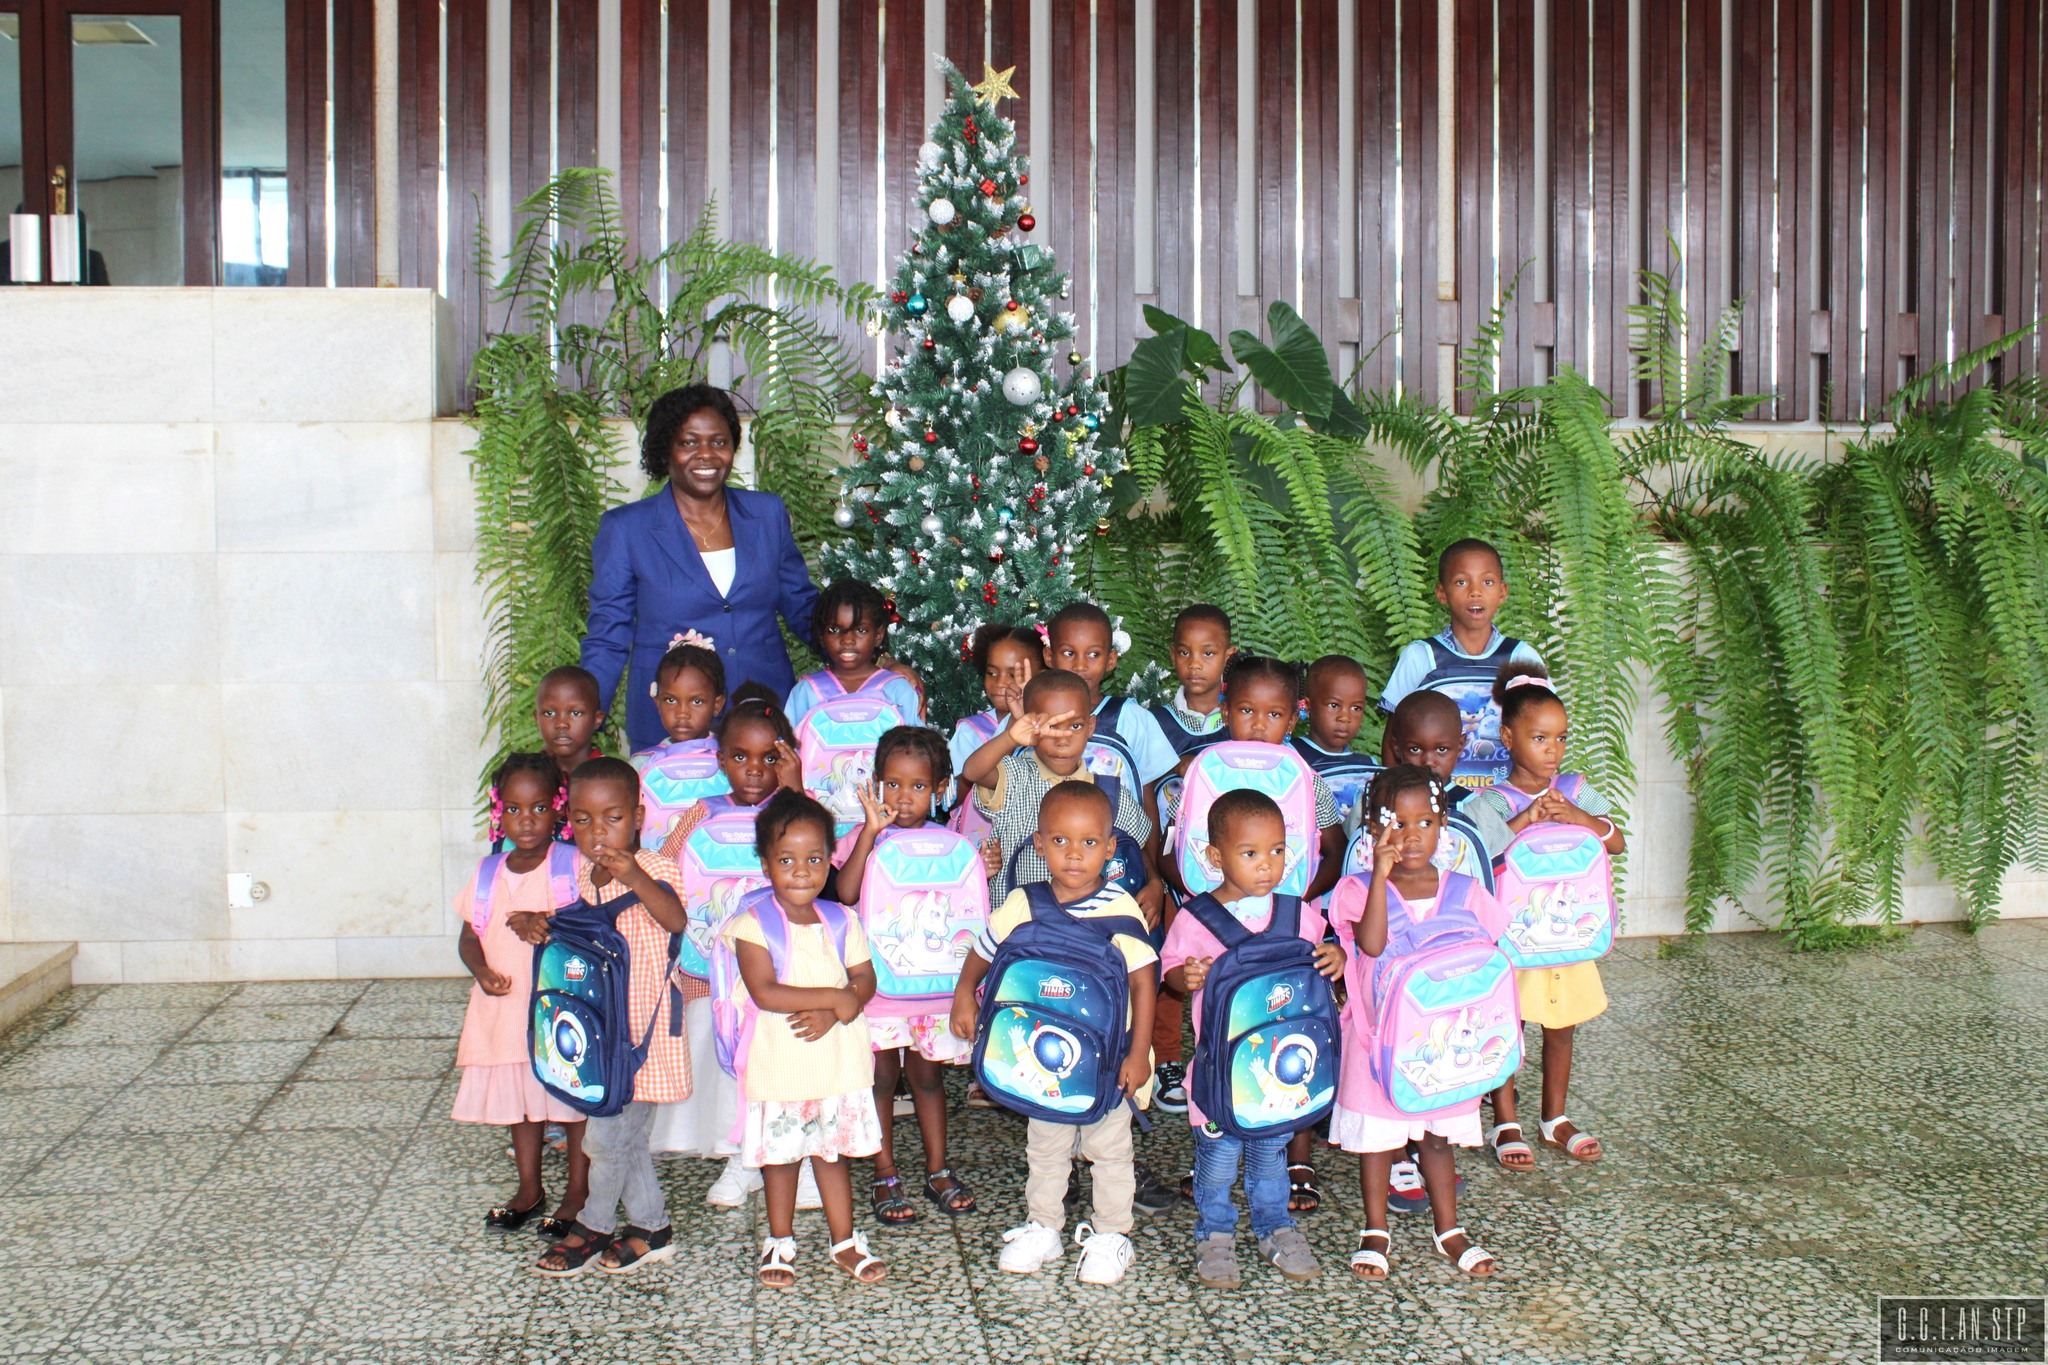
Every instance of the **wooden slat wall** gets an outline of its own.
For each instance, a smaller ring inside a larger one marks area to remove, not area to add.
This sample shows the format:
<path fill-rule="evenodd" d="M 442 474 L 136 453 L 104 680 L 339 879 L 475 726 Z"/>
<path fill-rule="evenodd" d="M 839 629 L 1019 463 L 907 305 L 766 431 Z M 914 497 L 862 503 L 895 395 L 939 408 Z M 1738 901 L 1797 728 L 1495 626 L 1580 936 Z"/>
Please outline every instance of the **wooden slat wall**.
<path fill-rule="evenodd" d="M 1504 312 L 1499 382 L 1511 386 L 1572 365 L 1601 387 L 1621 414 L 1648 412 L 1662 396 L 1633 382 L 1628 308 L 1641 297 L 1633 266 L 1681 274 L 1694 347 L 1732 299 L 1748 300 L 1733 367 L 1738 388 L 1775 394 L 1765 418 L 1852 421 L 1917 372 L 1975 345 L 2042 308 L 2044 0 L 1640 0 L 1639 134 L 1631 163 L 1630 0 L 1455 0 L 1456 33 L 1438 34 L 1436 0 L 1152 0 L 1154 43 L 1140 51 L 1134 0 L 1052 5 L 1047 50 L 1033 52 L 1030 0 L 945 0 L 943 50 L 974 79 L 986 53 L 1028 97 L 1037 61 L 1051 65 L 1051 102 L 1005 104 L 1026 150 L 1039 135 L 1031 189 L 1037 234 L 1069 274 L 1082 348 L 1110 367 L 1143 335 L 1142 302 L 1197 320 L 1216 335 L 1262 327 L 1269 302 L 1293 301 L 1366 386 L 1438 395 L 1439 343 L 1469 344 L 1518 270 L 1517 298 Z M 712 182 L 706 127 L 713 61 L 731 70 L 728 233 L 827 261 L 845 276 L 884 283 L 910 236 L 929 47 L 923 0 L 729 0 L 731 50 L 708 52 L 711 0 L 669 0 L 664 52 L 660 0 L 622 0 L 622 208 L 645 248 L 689 231 Z M 549 0 L 513 0 L 512 193 L 516 201 L 544 180 L 554 128 L 562 166 L 595 159 L 596 0 L 561 0 L 558 51 Z M 436 279 L 436 7 L 422 2 L 401 23 L 401 277 L 413 285 Z M 474 299 L 469 247 L 483 185 L 483 0 L 449 0 L 449 288 Z M 368 283 L 368 0 L 338 0 L 336 35 L 361 50 L 336 110 L 362 110 L 346 138 L 343 279 Z M 818 5 L 836 6 L 838 200 L 816 205 Z M 321 106 L 309 96 L 294 103 L 294 261 L 324 260 L 312 132 Z M 1441 42 L 1456 44 L 1456 166 L 1437 166 L 1437 58 Z M 1255 59 L 1251 216 L 1239 221 L 1239 61 Z M 317 0 L 290 0 L 292 71 L 325 70 Z M 1459 184 L 1455 243 L 1438 243 L 1436 187 L 1446 172 Z M 1138 164 L 1135 115 L 1140 97 L 1153 100 L 1157 155 Z M 1356 199 L 1338 202 L 1340 129 L 1351 125 Z M 1356 287 L 1339 289 L 1342 223 L 1355 214 Z M 2000 365 L 2001 374 L 2040 373 L 2048 347 L 2034 341 Z M 661 81 L 666 70 L 669 203 L 660 214 Z M 1537 183 L 1538 91 L 1548 106 L 1549 175 Z M 1153 290 L 1138 294 L 1136 234 L 1151 235 Z M 1135 222 L 1133 188 L 1143 176 L 1154 186 L 1155 220 Z M 1455 253 L 1456 299 L 1438 298 L 1438 251 Z M 1257 24 L 1252 53 L 1238 45 L 1241 6 Z M 1340 14 L 1353 14 L 1354 48 L 1340 52 Z M 1256 268 L 1241 282 L 1238 247 L 1248 241 Z M 1339 70 L 1350 65 L 1354 99 L 1342 108 Z"/>

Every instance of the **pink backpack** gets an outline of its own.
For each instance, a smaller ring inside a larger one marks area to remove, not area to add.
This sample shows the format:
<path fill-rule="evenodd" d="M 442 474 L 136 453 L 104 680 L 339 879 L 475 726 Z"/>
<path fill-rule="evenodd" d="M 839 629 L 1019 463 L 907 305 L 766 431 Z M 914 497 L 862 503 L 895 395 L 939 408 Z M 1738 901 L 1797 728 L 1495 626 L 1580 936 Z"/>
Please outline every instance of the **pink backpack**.
<path fill-rule="evenodd" d="M 1387 887 L 1388 943 L 1379 957 L 1369 957 L 1358 948 L 1353 928 L 1362 917 L 1369 883 L 1363 876 L 1340 879 L 1330 897 L 1330 920 L 1346 953 L 1347 1073 L 1361 1054 L 1371 1082 L 1398 1112 L 1420 1116 L 1462 1105 L 1496 1088 L 1519 1069 L 1523 1051 L 1518 987 L 1512 967 L 1467 904 L 1476 880 L 1458 873 L 1441 875 L 1437 911 L 1417 922 L 1395 887 Z"/>
<path fill-rule="evenodd" d="M 688 920 L 678 961 L 680 971 L 707 980 L 718 934 L 749 894 L 768 885 L 755 850 L 756 808 L 736 806 L 728 795 L 706 798 L 707 815 L 686 837 L 677 859 L 683 879 L 679 891 Z"/>
<path fill-rule="evenodd" d="M 947 821 L 948 827 L 962 836 L 978 842 L 992 832 L 992 825 L 988 817 L 977 808 L 971 790 L 954 808 Z M 963 718 L 960 725 L 970 731 L 983 745 L 993 738 L 1004 723 L 992 709 Z"/>
<path fill-rule="evenodd" d="M 840 836 L 864 817 L 858 792 L 872 780 L 875 749 L 882 734 L 905 722 L 895 706 L 874 693 L 857 693 L 824 700 L 805 714 L 796 731 L 805 789 L 832 813 Z"/>
<path fill-rule="evenodd" d="M 903 1017 L 942 1011 L 951 999 L 970 946 L 989 918 L 988 880 L 976 843 L 940 826 L 931 825 L 918 830 L 887 828 L 876 838 L 859 891 L 859 904 L 878 987 L 866 1011 L 876 1016 Z"/>
<path fill-rule="evenodd" d="M 1496 866 L 1496 895 L 1509 919 L 1500 947 L 1517 968 L 1551 968 L 1600 959 L 1611 950 L 1618 923 L 1610 857 L 1599 835 L 1580 826 L 1546 822 L 1527 825 L 1506 849 Z M 1535 798 L 1504 781 L 1492 787 L 1517 815 L 1533 803 Z M 1559 775 L 1551 785 L 1575 804 L 1586 784 L 1581 774 Z"/>
<path fill-rule="evenodd" d="M 579 855 L 575 844 L 556 841 L 549 844 L 546 862 L 551 905 L 558 910 L 578 901 L 575 877 Z M 471 905 L 471 926 L 481 940 L 490 922 L 498 879 L 509 852 L 500 852 L 486 856 L 479 865 Z"/>
<path fill-rule="evenodd" d="M 641 772 L 643 814 L 642 847 L 661 848 L 681 813 L 705 798 L 730 793 L 730 785 L 719 764 L 715 742 L 687 741 L 679 745 L 663 746 L 648 752 L 648 762 Z"/>
<path fill-rule="evenodd" d="M 1222 741 L 1198 752 L 1186 772 L 1177 824 L 1170 838 L 1182 881 L 1191 895 L 1214 889 L 1221 881 L 1206 860 L 1209 807 L 1222 792 L 1244 789 L 1259 790 L 1273 799 L 1283 813 L 1288 847 L 1286 871 L 1273 893 L 1302 897 L 1318 867 L 1320 842 L 1312 771 L 1289 746 L 1245 741 Z"/>
<path fill-rule="evenodd" d="M 746 1063 L 758 1010 L 739 972 L 735 948 L 720 934 L 711 954 L 709 983 L 712 1003 L 714 1050 L 721 1069 L 742 1082 L 743 1095 Z M 777 981 L 783 980 L 787 969 L 790 925 L 771 887 L 748 893 L 735 913 L 753 913 L 762 929 Z M 842 963 L 845 959 L 848 920 L 845 906 L 820 899 L 813 906 L 832 934 Z"/>

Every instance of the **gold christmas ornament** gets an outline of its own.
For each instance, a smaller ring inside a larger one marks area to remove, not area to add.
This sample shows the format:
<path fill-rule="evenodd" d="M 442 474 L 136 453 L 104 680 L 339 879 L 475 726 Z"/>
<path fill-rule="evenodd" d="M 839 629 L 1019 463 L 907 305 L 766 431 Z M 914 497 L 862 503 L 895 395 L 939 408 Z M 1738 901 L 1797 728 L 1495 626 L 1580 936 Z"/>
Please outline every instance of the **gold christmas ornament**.
<path fill-rule="evenodd" d="M 1028 307 L 1019 304 L 1001 309 L 993 318 L 993 326 L 998 333 L 1021 332 L 1028 327 L 1031 315 Z"/>

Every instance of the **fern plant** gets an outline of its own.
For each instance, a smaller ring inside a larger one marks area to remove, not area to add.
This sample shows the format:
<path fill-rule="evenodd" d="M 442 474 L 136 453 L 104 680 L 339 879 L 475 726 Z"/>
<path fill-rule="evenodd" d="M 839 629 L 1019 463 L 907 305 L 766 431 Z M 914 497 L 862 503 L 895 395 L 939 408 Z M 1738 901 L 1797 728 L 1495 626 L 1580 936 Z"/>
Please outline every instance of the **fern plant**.
<path fill-rule="evenodd" d="M 751 399 L 755 486 L 782 495 L 807 554 L 832 532 L 830 470 L 840 414 L 865 384 L 837 337 L 838 320 L 862 316 L 874 296 L 868 286 L 841 284 L 825 266 L 718 237 L 714 206 L 707 205 L 689 236 L 645 257 L 634 251 L 605 171 L 567 169 L 519 204 L 517 232 L 494 294 L 503 320 L 479 351 L 473 366 L 478 573 L 486 599 L 486 721 L 495 745 L 492 767 L 510 750 L 538 747 L 530 709 L 539 676 L 578 655 L 587 613 L 591 544 L 600 514 L 632 492 L 612 472 L 632 459 L 606 419 L 627 418 L 639 431 L 654 400 L 672 388 L 709 379 L 715 358 L 730 355 L 736 393 Z M 482 231 L 475 242 L 479 273 L 487 273 L 494 257 Z"/>

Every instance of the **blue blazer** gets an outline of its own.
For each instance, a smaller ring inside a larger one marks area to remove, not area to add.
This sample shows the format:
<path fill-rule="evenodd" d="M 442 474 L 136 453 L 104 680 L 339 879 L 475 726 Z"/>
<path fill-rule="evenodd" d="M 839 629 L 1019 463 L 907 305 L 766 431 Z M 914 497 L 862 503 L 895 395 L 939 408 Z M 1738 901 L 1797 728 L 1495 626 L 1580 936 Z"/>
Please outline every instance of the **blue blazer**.
<path fill-rule="evenodd" d="M 793 537 L 788 511 L 777 495 L 734 488 L 726 490 L 737 565 L 729 597 L 719 594 L 666 485 L 654 494 L 604 513 L 594 540 L 587 629 L 579 662 L 596 676 L 608 700 L 623 668 L 628 670 L 626 732 L 636 751 L 666 739 L 650 690 L 655 668 L 673 636 L 693 628 L 712 640 L 724 666 L 728 695 L 747 681 L 760 682 L 784 698 L 794 683 L 793 669 L 776 623 L 778 614 L 798 638 L 808 638 L 817 591 Z"/>

